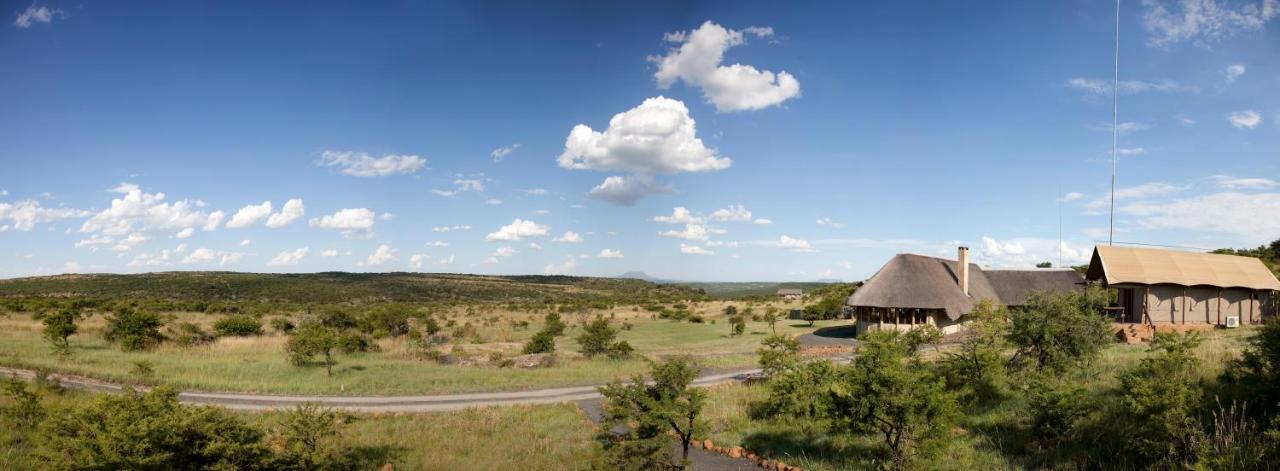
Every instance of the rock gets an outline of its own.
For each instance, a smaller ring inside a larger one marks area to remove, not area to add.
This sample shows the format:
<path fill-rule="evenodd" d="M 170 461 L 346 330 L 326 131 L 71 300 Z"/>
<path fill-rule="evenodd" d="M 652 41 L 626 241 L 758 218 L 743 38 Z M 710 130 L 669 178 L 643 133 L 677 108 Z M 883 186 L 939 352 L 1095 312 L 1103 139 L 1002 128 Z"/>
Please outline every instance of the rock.
<path fill-rule="evenodd" d="M 750 461 L 754 463 L 758 463 L 761 461 L 760 460 L 759 456 L 753 453 L 747 453 L 746 458 Z"/>
<path fill-rule="evenodd" d="M 390 463 L 386 463 L 381 467 L 381 471 L 394 471 L 394 465 Z"/>
<path fill-rule="evenodd" d="M 728 457 L 736 459 L 743 457 L 743 449 L 740 447 L 734 447 L 728 450 Z"/>
<path fill-rule="evenodd" d="M 773 469 L 773 461 L 769 459 L 765 459 L 760 462 L 760 466 L 764 469 L 769 470 Z"/>
<path fill-rule="evenodd" d="M 713 444 L 712 440 L 706 438 L 703 442 L 703 448 L 709 450 L 713 449 L 714 444 Z"/>
<path fill-rule="evenodd" d="M 525 354 L 513 358 L 515 367 L 523 369 L 531 369 L 540 367 L 544 365 L 546 354 Z"/>

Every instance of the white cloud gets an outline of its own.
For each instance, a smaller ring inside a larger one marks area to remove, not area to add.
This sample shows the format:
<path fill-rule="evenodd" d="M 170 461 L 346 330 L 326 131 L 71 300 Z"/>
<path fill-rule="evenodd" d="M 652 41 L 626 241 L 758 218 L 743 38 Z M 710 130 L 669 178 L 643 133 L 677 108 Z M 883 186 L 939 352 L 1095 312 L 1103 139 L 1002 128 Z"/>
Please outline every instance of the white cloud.
<path fill-rule="evenodd" d="M 158 252 L 152 253 L 140 253 L 133 258 L 127 265 L 131 267 L 160 266 L 169 265 L 172 253 L 167 249 L 163 249 Z"/>
<path fill-rule="evenodd" d="M 1151 92 L 1166 93 L 1186 92 L 1191 93 L 1199 92 L 1199 88 L 1181 85 L 1170 79 L 1160 79 L 1151 81 L 1135 80 L 1127 80 L 1118 82 L 1118 88 L 1121 94 L 1131 95 Z M 1113 83 L 1109 80 L 1086 78 L 1073 78 L 1066 83 L 1068 87 L 1099 95 L 1105 95 L 1110 96 Z"/>
<path fill-rule="evenodd" d="M 1235 190 L 1260 189 L 1266 189 L 1280 186 L 1280 182 L 1265 178 L 1239 178 L 1226 175 L 1214 175 L 1211 179 L 1219 186 L 1226 189 Z"/>
<path fill-rule="evenodd" d="M 1228 82 L 1232 82 L 1246 73 L 1246 67 L 1242 64 L 1233 64 L 1226 67 L 1223 72 Z"/>
<path fill-rule="evenodd" d="M 267 228 L 282 228 L 301 218 L 305 213 L 305 208 L 302 199 L 290 199 L 285 203 L 280 212 L 270 215 L 265 224 Z"/>
<path fill-rule="evenodd" d="M 547 190 L 542 188 L 535 188 L 531 189 L 522 190 L 525 194 L 533 196 L 543 196 L 549 193 Z"/>
<path fill-rule="evenodd" d="M 272 211 L 272 204 L 269 200 L 257 205 L 247 205 L 236 212 L 226 224 L 226 228 L 240 228 L 247 227 L 270 216 Z"/>
<path fill-rule="evenodd" d="M 55 222 L 59 220 L 73 218 L 82 218 L 91 214 L 87 211 L 65 208 L 44 208 L 39 201 L 29 199 L 10 203 L 0 203 L 0 232 L 10 229 L 22 231 L 29 231 L 33 229 L 39 224 Z"/>
<path fill-rule="evenodd" d="M 670 224 L 699 224 L 703 222 L 701 217 L 694 216 L 691 211 L 683 207 L 674 207 L 671 216 L 656 216 L 650 220 L 654 222 Z"/>
<path fill-rule="evenodd" d="M 338 251 L 334 249 L 327 249 L 329 250 L 325 250 L 321 253 L 322 257 L 330 258 L 331 257 L 335 257 L 338 255 Z"/>
<path fill-rule="evenodd" d="M 176 248 L 175 246 L 174 252 L 181 253 L 185 253 L 188 247 L 186 243 L 180 243 Z"/>
<path fill-rule="evenodd" d="M 501 199 L 492 198 L 485 201 L 484 204 L 493 206 L 500 205 L 503 203 Z"/>
<path fill-rule="evenodd" d="M 725 50 L 746 43 L 746 34 L 752 34 L 760 38 L 770 37 L 774 34 L 771 27 L 750 27 L 742 31 L 729 30 L 708 20 L 695 31 L 668 33 L 663 38 L 670 42 L 679 43 L 679 47 L 671 49 L 665 56 L 649 58 L 659 66 L 655 75 L 659 88 L 667 89 L 677 80 L 701 89 L 705 98 L 721 112 L 756 110 L 778 105 L 787 100 L 800 96 L 800 86 L 795 77 L 784 71 L 774 73 L 768 70 L 759 70 L 752 66 L 742 64 L 722 65 Z"/>
<path fill-rule="evenodd" d="M 271 260 L 267 262 L 267 266 L 291 266 L 296 265 L 309 254 L 309 247 L 303 247 L 290 251 L 283 251 Z"/>
<path fill-rule="evenodd" d="M 459 192 L 473 191 L 480 192 L 485 192 L 485 185 L 483 180 L 477 179 L 456 179 L 453 181 Z"/>
<path fill-rule="evenodd" d="M 1140 226 L 1150 229 L 1176 229 L 1235 234 L 1248 239 L 1250 243 L 1264 243 L 1273 239 L 1280 233 L 1280 218 L 1260 216 L 1280 214 L 1280 193 L 1257 193 L 1223 192 L 1157 203 L 1138 202 L 1118 208 L 1119 212 L 1136 217 Z"/>
<path fill-rule="evenodd" d="M 240 260 L 243 254 L 239 253 L 220 251 L 202 247 L 195 250 L 181 261 L 185 264 L 200 264 L 205 265 L 212 264 L 216 261 L 218 265 L 223 266 L 234 263 Z"/>
<path fill-rule="evenodd" d="M 464 231 L 468 231 L 472 229 L 472 226 L 468 225 L 455 225 L 451 226 L 439 226 L 431 228 L 432 232 L 441 232 Z"/>
<path fill-rule="evenodd" d="M 580 243 L 584 241 L 583 237 L 577 233 L 572 231 L 567 231 L 561 236 L 557 237 L 553 239 L 554 242 L 575 243 Z"/>
<path fill-rule="evenodd" d="M 601 258 L 625 258 L 622 252 L 617 250 L 609 249 L 604 249 L 599 252 L 598 257 Z"/>
<path fill-rule="evenodd" d="M 686 224 L 683 230 L 672 230 L 661 232 L 661 236 L 669 237 L 692 241 L 707 241 L 711 233 L 725 233 L 722 230 L 699 224 Z"/>
<path fill-rule="evenodd" d="M 1116 153 L 1121 156 L 1127 156 L 1146 155 L 1146 149 L 1142 147 L 1136 147 L 1134 148 L 1117 148 Z"/>
<path fill-rule="evenodd" d="M 25 29 L 30 27 L 37 23 L 50 24 L 55 19 L 64 19 L 69 16 L 66 12 L 60 9 L 51 9 L 45 6 L 37 6 L 33 4 L 17 15 L 13 24 L 19 28 Z"/>
<path fill-rule="evenodd" d="M 432 241 L 424 244 L 425 246 L 430 247 L 445 247 L 449 246 L 449 243 L 444 241 Z"/>
<path fill-rule="evenodd" d="M 432 189 L 431 192 L 439 196 L 447 198 L 451 198 L 455 196 L 458 192 L 455 190 L 448 190 Z"/>
<path fill-rule="evenodd" d="M 499 257 L 510 257 L 520 252 L 512 247 L 508 246 L 504 246 L 496 249 L 492 256 Z"/>
<path fill-rule="evenodd" d="M 367 208 L 347 208 L 318 219 L 314 218 L 309 221 L 310 226 L 314 228 L 341 230 L 345 238 L 351 238 L 370 237 L 375 221 L 375 213 Z"/>
<path fill-rule="evenodd" d="M 508 156 L 522 145 L 518 143 L 503 146 L 493 150 L 490 155 L 494 162 L 501 162 L 504 158 Z"/>
<path fill-rule="evenodd" d="M 387 212 L 383 212 L 379 217 L 380 220 L 385 221 L 391 221 L 395 218 L 394 214 Z"/>
<path fill-rule="evenodd" d="M 92 250 L 96 251 L 97 247 L 107 245 L 114 243 L 114 238 L 99 234 L 92 234 L 90 238 L 78 241 L 74 245 L 75 248 L 89 247 Z"/>
<path fill-rule="evenodd" d="M 426 160 L 416 155 L 403 155 L 389 154 L 379 158 L 375 158 L 364 152 L 336 151 L 326 150 L 322 154 L 318 164 L 322 166 L 341 168 L 340 172 L 347 175 L 361 177 L 379 177 L 400 174 L 414 173 L 426 166 Z"/>
<path fill-rule="evenodd" d="M 179 239 L 183 239 L 191 237 L 194 233 L 194 228 L 188 228 L 184 229 L 177 233 L 174 237 Z"/>
<path fill-rule="evenodd" d="M 81 225 L 80 232 L 91 233 L 99 232 L 103 234 L 115 236 L 136 232 L 166 232 L 180 230 L 189 227 L 203 227 L 207 230 L 214 230 L 224 217 L 220 211 L 208 214 L 196 209 L 204 205 L 201 201 L 183 200 L 172 203 L 164 203 L 165 193 L 148 194 L 142 191 L 137 185 L 123 183 L 109 191 L 117 193 L 124 193 L 123 197 L 113 199 L 110 207 L 94 214 Z"/>
<path fill-rule="evenodd" d="M 1062 267 L 1087 263 L 1092 249 L 1089 245 L 1077 246 L 1053 239 L 1029 238 L 1016 238 L 1001 240 L 986 236 L 982 236 L 982 245 L 973 252 L 973 261 L 988 267 L 996 267 L 1033 268 L 1036 264 L 1047 261 Z M 953 248 L 946 248 L 947 255 L 954 256 Z"/>
<path fill-rule="evenodd" d="M 384 264 L 391 261 L 395 260 L 396 250 L 385 244 L 380 244 L 374 252 L 367 257 L 364 262 L 365 265 L 375 266 Z"/>
<path fill-rule="evenodd" d="M 541 250 L 543 247 L 537 243 L 531 242 L 526 245 L 531 249 L 534 250 Z"/>
<path fill-rule="evenodd" d="M 695 245 L 690 245 L 682 243 L 680 245 L 680 251 L 682 254 L 699 255 L 713 255 L 714 252 Z"/>
<path fill-rule="evenodd" d="M 437 261 L 441 265 L 452 265 L 455 261 L 455 256 L 451 254 L 447 257 L 442 258 Z"/>
<path fill-rule="evenodd" d="M 546 215 L 551 213 L 551 211 L 546 209 L 538 209 L 533 212 L 537 215 Z"/>
<path fill-rule="evenodd" d="M 247 239 L 240 241 L 239 245 L 243 247 L 245 246 L 249 246 L 251 243 L 251 241 Z"/>
<path fill-rule="evenodd" d="M 549 264 L 544 267 L 544 274 L 551 275 L 561 275 L 568 274 L 574 270 L 577 266 L 578 262 L 575 257 L 569 256 L 563 264 Z"/>
<path fill-rule="evenodd" d="M 816 224 L 822 226 L 826 226 L 831 227 L 836 229 L 840 229 L 845 227 L 845 223 L 835 221 L 828 217 L 823 217 L 817 220 L 816 219 Z"/>
<path fill-rule="evenodd" d="M 415 254 L 410 257 L 410 267 L 415 270 L 419 270 L 423 268 L 425 262 L 430 259 L 430 256 L 424 254 Z"/>
<path fill-rule="evenodd" d="M 752 220 L 753 224 L 762 225 L 772 225 L 773 223 L 774 222 L 770 219 L 762 218 L 758 218 L 753 221 Z"/>
<path fill-rule="evenodd" d="M 1079 192 L 1069 192 L 1058 198 L 1058 201 L 1069 202 L 1079 200 L 1085 196 Z"/>
<path fill-rule="evenodd" d="M 1227 117 L 1228 120 L 1234 127 L 1242 129 L 1253 129 L 1260 125 L 1263 119 L 1259 112 L 1250 109 L 1230 113 Z"/>
<path fill-rule="evenodd" d="M 747 210 L 742 204 L 735 204 L 723 209 L 716 210 L 710 215 L 710 219 L 717 221 L 728 222 L 750 222 L 753 218 L 751 211 Z"/>
<path fill-rule="evenodd" d="M 548 230 L 547 226 L 539 224 L 533 221 L 520 219 L 515 219 L 511 224 L 501 227 L 498 231 L 491 233 L 486 236 L 486 241 L 513 241 L 520 240 L 525 237 L 536 237 L 545 236 Z"/>
<path fill-rule="evenodd" d="M 1115 200 L 1118 201 L 1136 199 L 1141 199 L 1165 195 L 1186 189 L 1185 188 L 1162 182 L 1149 182 L 1135 186 L 1118 188 L 1115 193 Z M 1084 205 L 1086 209 L 1094 211 L 1109 207 L 1110 203 L 1110 192 Z"/>
<path fill-rule="evenodd" d="M 1177 1 L 1143 0 L 1143 25 L 1149 35 L 1147 44 L 1157 47 L 1165 47 L 1184 41 L 1190 41 L 1199 46 L 1205 47 L 1214 42 L 1232 37 L 1238 34 L 1262 29 L 1267 22 L 1280 14 L 1280 0 L 1243 1 L 1227 3 L 1217 0 L 1183 0 Z"/>
<path fill-rule="evenodd" d="M 632 173 L 626 176 L 611 176 L 591 191 L 590 196 L 612 203 L 627 205 L 648 194 L 669 193 L 672 189 L 653 180 L 655 175 L 723 170 L 731 165 L 730 158 L 718 156 L 714 149 L 708 149 L 696 135 L 696 124 L 682 102 L 662 97 L 648 98 L 639 107 L 614 115 L 605 131 L 598 132 L 583 124 L 576 125 L 566 139 L 564 152 L 557 158 L 558 166 L 570 169 L 624 172 Z"/>
<path fill-rule="evenodd" d="M 143 233 L 130 233 L 126 238 L 118 240 L 112 250 L 119 252 L 125 252 L 130 250 L 136 246 L 146 242 L 151 238 Z"/>
<path fill-rule="evenodd" d="M 807 240 L 793 238 L 786 235 L 782 235 L 777 242 L 778 247 L 790 250 L 794 252 L 814 252 L 816 251 Z"/>

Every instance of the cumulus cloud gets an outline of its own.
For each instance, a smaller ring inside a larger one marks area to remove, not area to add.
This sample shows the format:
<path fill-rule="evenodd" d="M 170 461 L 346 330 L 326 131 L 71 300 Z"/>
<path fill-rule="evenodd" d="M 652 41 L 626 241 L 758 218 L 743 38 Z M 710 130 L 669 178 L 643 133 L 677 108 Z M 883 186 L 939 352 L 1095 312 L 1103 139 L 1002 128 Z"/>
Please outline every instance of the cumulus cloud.
<path fill-rule="evenodd" d="M 443 197 L 451 198 L 461 193 L 472 191 L 477 192 L 485 192 L 485 184 L 484 180 L 476 178 L 458 178 L 453 181 L 455 188 L 452 190 L 445 190 L 435 189 L 431 190 L 433 193 Z"/>
<path fill-rule="evenodd" d="M 154 253 L 138 253 L 127 265 L 133 267 L 160 266 L 169 265 L 173 252 L 167 249 L 163 249 Z"/>
<path fill-rule="evenodd" d="M 396 250 L 385 244 L 380 244 L 374 252 L 367 257 L 364 262 L 365 265 L 375 266 L 384 264 L 391 261 L 395 260 Z"/>
<path fill-rule="evenodd" d="M 181 262 L 185 264 L 195 264 L 208 265 L 216 262 L 218 265 L 223 266 L 237 262 L 242 258 L 243 254 L 239 253 L 215 250 L 201 247 L 195 250 L 185 257 Z"/>
<path fill-rule="evenodd" d="M 442 258 L 437 261 L 441 265 L 452 265 L 455 261 L 455 256 L 451 254 L 447 257 Z"/>
<path fill-rule="evenodd" d="M 183 239 L 191 237 L 194 233 L 194 228 L 187 228 L 178 232 L 174 237 L 179 239 Z"/>
<path fill-rule="evenodd" d="M 583 237 L 577 233 L 572 231 L 567 231 L 562 235 L 553 239 L 554 242 L 575 243 L 580 243 L 584 241 Z"/>
<path fill-rule="evenodd" d="M 501 227 L 498 231 L 490 233 L 486 236 L 486 241 L 517 241 L 527 237 L 538 237 L 545 236 L 548 231 L 547 226 L 539 224 L 533 221 L 520 219 L 515 219 L 511 224 Z"/>
<path fill-rule="evenodd" d="M 697 255 L 713 255 L 714 252 L 706 249 L 699 246 L 681 243 L 679 249 L 682 254 Z"/>
<path fill-rule="evenodd" d="M 497 249 L 487 258 L 482 262 L 488 264 L 494 264 L 498 263 L 500 257 L 510 257 L 520 253 L 515 248 L 508 246 L 504 246 Z"/>
<path fill-rule="evenodd" d="M 464 231 L 468 231 L 472 229 L 472 226 L 468 225 L 455 225 L 451 226 L 438 226 L 431 228 L 432 232 L 441 232 Z"/>
<path fill-rule="evenodd" d="M 163 202 L 167 196 L 163 193 L 152 194 L 143 192 L 137 185 L 123 183 L 109 191 L 123 194 L 123 197 L 113 199 L 110 207 L 92 215 L 81 225 L 80 232 L 89 233 L 100 233 L 113 236 L 123 235 L 133 232 L 167 232 L 180 230 L 190 227 L 202 227 L 206 230 L 215 230 L 224 217 L 223 212 L 206 213 L 198 209 L 204 203 L 190 200 L 183 200 L 172 203 Z"/>
<path fill-rule="evenodd" d="M 322 152 L 318 165 L 339 168 L 341 174 L 360 177 L 380 177 L 401 174 L 415 173 L 425 167 L 426 160 L 416 155 L 405 155 L 389 154 L 379 158 L 375 158 L 364 152 L 338 151 L 327 150 Z"/>
<path fill-rule="evenodd" d="M 786 235 L 781 235 L 777 243 L 777 246 L 795 252 L 814 252 L 816 251 L 807 240 L 793 238 Z"/>
<path fill-rule="evenodd" d="M 752 213 L 740 204 L 735 204 L 723 209 L 716 210 L 710 215 L 710 219 L 715 221 L 730 222 L 749 222 L 753 220 Z"/>
<path fill-rule="evenodd" d="M 1162 182 L 1148 182 L 1139 185 L 1128 187 L 1123 187 L 1116 190 L 1115 195 L 1115 201 L 1141 199 L 1170 194 L 1186 188 Z M 1109 207 L 1110 203 L 1110 192 L 1085 204 L 1084 207 L 1091 212 Z"/>
<path fill-rule="evenodd" d="M 490 155 L 494 162 L 501 162 L 506 157 L 510 155 L 522 145 L 518 143 L 508 145 L 497 148 L 492 151 Z"/>
<path fill-rule="evenodd" d="M 111 250 L 118 252 L 126 252 L 143 243 L 151 239 L 150 237 L 142 233 L 130 233 L 127 237 L 118 240 Z"/>
<path fill-rule="evenodd" d="M 1119 207 L 1117 211 L 1134 217 L 1140 227 L 1151 229 L 1175 229 L 1233 234 L 1243 237 L 1250 243 L 1263 243 L 1274 239 L 1276 234 L 1280 234 L 1280 218 L 1259 216 L 1280 214 L 1280 193 L 1245 193 L 1230 191 L 1179 199 L 1165 202 L 1137 202 Z"/>
<path fill-rule="evenodd" d="M 696 124 L 682 102 L 663 97 L 647 98 L 640 106 L 613 116 L 606 131 L 598 132 L 583 124 L 576 125 L 566 139 L 564 152 L 557 158 L 558 165 L 568 169 L 631 173 L 624 176 L 611 176 L 591 191 L 591 197 L 618 204 L 632 204 L 644 195 L 671 192 L 671 188 L 654 181 L 654 175 L 723 170 L 732 165 L 729 158 L 718 155 L 714 149 L 707 148 L 696 135 Z"/>
<path fill-rule="evenodd" d="M 544 267 L 544 274 L 551 275 L 562 275 L 571 273 L 576 268 L 578 263 L 577 258 L 569 256 L 563 264 L 549 264 Z"/>
<path fill-rule="evenodd" d="M 701 224 L 703 221 L 701 217 L 694 216 L 691 211 L 684 207 L 675 207 L 670 216 L 657 216 L 651 219 L 652 222 L 671 224 Z"/>
<path fill-rule="evenodd" d="M 1242 64 L 1233 64 L 1226 67 L 1223 72 L 1228 82 L 1232 82 L 1246 73 L 1246 67 Z"/>
<path fill-rule="evenodd" d="M 490 198 L 492 199 L 488 199 L 483 203 L 486 205 L 494 206 L 502 204 L 502 200 L 494 198 Z"/>
<path fill-rule="evenodd" d="M 22 29 L 26 29 L 38 23 L 45 24 L 50 24 L 56 19 L 64 19 L 69 15 L 61 9 L 52 9 L 45 6 L 37 6 L 33 4 L 21 12 L 17 14 L 14 23 L 15 26 Z"/>
<path fill-rule="evenodd" d="M 96 251 L 98 247 L 113 244 L 114 242 L 114 238 L 99 234 L 95 234 L 86 239 L 78 241 L 74 244 L 74 248 L 82 248 L 87 247 L 94 251 Z"/>
<path fill-rule="evenodd" d="M 49 223 L 65 219 L 85 217 L 92 213 L 86 211 L 66 208 L 44 208 L 38 200 L 27 199 L 11 203 L 0 203 L 0 232 L 12 229 L 20 231 L 30 231 L 40 224 Z"/>
<path fill-rule="evenodd" d="M 686 224 L 682 230 L 670 230 L 658 233 L 662 236 L 692 241 L 700 241 L 704 242 L 708 240 L 711 234 L 722 234 L 726 231 L 701 224 Z"/>
<path fill-rule="evenodd" d="M 250 226 L 261 220 L 269 217 L 272 212 L 272 204 L 269 200 L 257 205 L 247 205 L 236 212 L 226 224 L 226 228 L 241 228 Z"/>
<path fill-rule="evenodd" d="M 838 222 L 828 217 L 823 217 L 815 221 L 817 225 L 831 227 L 836 229 L 840 229 L 846 226 L 843 222 Z"/>
<path fill-rule="evenodd" d="M 250 240 L 246 239 L 241 241 L 240 241 L 239 245 L 243 247 L 245 246 L 249 246 L 251 242 Z"/>
<path fill-rule="evenodd" d="M 1230 113 L 1227 117 L 1228 121 L 1235 127 L 1241 129 L 1253 129 L 1260 125 L 1263 119 L 1261 114 L 1255 110 L 1250 109 Z"/>
<path fill-rule="evenodd" d="M 1280 0 L 1243 1 L 1235 2 L 1216 0 L 1143 0 L 1143 25 L 1148 34 L 1148 44 L 1157 47 L 1165 47 L 1185 41 L 1189 41 L 1198 46 L 1206 47 L 1215 42 L 1232 37 L 1241 33 L 1259 30 L 1280 13 Z"/>
<path fill-rule="evenodd" d="M 327 215 L 320 218 L 314 218 L 309 221 L 309 225 L 314 228 L 341 230 L 344 237 L 351 238 L 370 237 L 375 222 L 375 213 L 367 208 L 345 208 L 331 215 Z"/>
<path fill-rule="evenodd" d="M 609 249 L 604 249 L 599 252 L 598 257 L 601 258 L 625 258 L 622 252 L 617 250 Z"/>
<path fill-rule="evenodd" d="M 426 261 L 430 259 L 430 256 L 424 254 L 415 254 L 410 257 L 410 267 L 415 270 L 421 270 L 423 267 Z"/>
<path fill-rule="evenodd" d="M 982 245 L 973 252 L 973 262 L 991 267 L 1033 268 L 1036 264 L 1047 261 L 1057 265 L 1060 260 L 1063 267 L 1087 263 L 1092 249 L 1087 245 L 1075 245 L 1054 239 L 1026 238 L 997 239 L 987 236 L 982 236 Z M 953 248 L 945 248 L 947 254 L 954 255 Z"/>
<path fill-rule="evenodd" d="M 770 225 L 774 222 L 770 219 L 763 218 L 759 218 L 752 221 L 753 224 L 762 225 Z"/>
<path fill-rule="evenodd" d="M 1058 201 L 1065 202 L 1069 202 L 1079 200 L 1085 196 L 1079 192 L 1069 192 L 1058 198 Z"/>
<path fill-rule="evenodd" d="M 321 253 L 322 257 L 331 258 L 331 257 L 335 257 L 338 255 L 338 251 L 334 249 L 327 249 L 329 250 L 325 250 Z"/>
<path fill-rule="evenodd" d="M 291 266 L 296 265 L 309 254 L 309 247 L 303 247 L 290 251 L 283 251 L 271 260 L 267 262 L 267 266 Z"/>
<path fill-rule="evenodd" d="M 425 246 L 430 247 L 445 247 L 449 246 L 449 243 L 444 241 L 432 241 L 424 244 Z"/>
<path fill-rule="evenodd" d="M 800 84 L 792 75 L 784 71 L 776 73 L 766 70 L 758 70 L 754 66 L 741 64 L 722 65 L 726 50 L 746 43 L 747 35 L 763 38 L 773 37 L 772 27 L 750 27 L 740 31 L 725 28 L 708 20 L 697 29 L 666 34 L 663 39 L 679 45 L 663 56 L 649 58 L 659 66 L 655 76 L 659 88 L 666 89 L 677 81 L 682 81 L 687 85 L 700 88 L 707 101 L 715 105 L 718 111 L 725 112 L 761 109 L 778 105 L 789 99 L 800 97 Z"/>
<path fill-rule="evenodd" d="M 285 203 L 280 212 L 270 215 L 265 224 L 267 228 L 281 228 L 286 226 L 301 218 L 305 213 L 305 208 L 302 199 L 290 199 Z"/>

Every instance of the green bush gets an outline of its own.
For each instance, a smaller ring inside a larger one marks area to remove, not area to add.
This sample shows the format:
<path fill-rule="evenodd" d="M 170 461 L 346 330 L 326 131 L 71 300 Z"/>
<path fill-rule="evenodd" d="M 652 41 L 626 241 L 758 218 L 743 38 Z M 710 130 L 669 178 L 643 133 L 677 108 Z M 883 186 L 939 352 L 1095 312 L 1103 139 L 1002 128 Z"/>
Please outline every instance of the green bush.
<path fill-rule="evenodd" d="M 138 311 L 128 307 L 120 309 L 106 319 L 107 323 L 103 336 L 109 341 L 118 342 L 124 351 L 135 351 L 148 349 L 160 343 L 164 339 L 159 331 L 162 321 L 157 314 L 147 311 Z"/>
<path fill-rule="evenodd" d="M 268 321 L 271 328 L 283 334 L 287 334 L 293 331 L 296 326 L 287 317 L 273 317 Z"/>
<path fill-rule="evenodd" d="M 1101 315 L 1101 308 L 1106 305 L 1109 296 L 1106 290 L 1093 284 L 1086 290 L 1056 293 L 1035 292 L 1029 296 L 1026 307 L 1012 312 L 1009 339 L 1018 349 L 1018 357 L 1028 359 L 1039 370 L 1047 369 L 1058 372 L 1089 362 L 1096 358 L 1100 350 L 1110 339 L 1110 323 Z"/>
<path fill-rule="evenodd" d="M 220 318 L 214 323 L 213 328 L 216 335 L 220 337 L 235 336 L 257 336 L 263 333 L 261 320 L 247 315 L 234 315 Z"/>
<path fill-rule="evenodd" d="M 77 331 L 77 327 L 75 323 L 76 317 L 75 311 L 68 309 L 62 309 L 46 315 L 42 320 L 44 326 L 43 335 L 52 345 L 55 350 L 61 353 L 66 354 L 70 353 L 70 346 L 68 338 Z"/>
<path fill-rule="evenodd" d="M 567 326 L 561 319 L 560 315 L 554 311 L 545 315 L 543 330 L 548 332 L 553 336 L 559 336 L 563 335 Z"/>
<path fill-rule="evenodd" d="M 366 334 L 354 331 L 341 332 L 337 337 L 337 345 L 340 351 L 347 354 L 365 352 L 378 351 L 379 347 L 373 339 Z"/>
<path fill-rule="evenodd" d="M 212 342 L 216 337 L 203 330 L 199 325 L 189 322 L 181 322 L 175 326 L 171 325 L 169 329 L 170 336 L 176 344 L 182 347 L 187 347 L 205 344 Z"/>
<path fill-rule="evenodd" d="M 609 348 L 617 334 L 617 331 L 610 327 L 608 321 L 602 317 L 598 316 L 584 327 L 584 332 L 576 339 L 580 346 L 579 352 L 588 358 L 607 353 Z"/>
<path fill-rule="evenodd" d="M 544 330 L 540 331 L 533 336 L 529 342 L 524 345 L 523 353 L 527 354 L 546 353 L 553 353 L 555 349 L 555 335 L 550 331 L 544 328 Z"/>
<path fill-rule="evenodd" d="M 1193 350 L 1201 343 L 1201 337 L 1195 332 L 1185 334 L 1157 333 L 1150 346 L 1151 355 L 1142 359 L 1138 366 L 1120 376 L 1123 403 L 1129 422 L 1138 428 L 1131 436 L 1136 450 L 1145 461 L 1156 461 L 1171 466 L 1192 460 L 1203 437 L 1196 414 L 1202 399 L 1202 388 L 1197 374 L 1200 363 Z"/>
<path fill-rule="evenodd" d="M 634 348 L 630 346 L 628 342 L 624 341 L 620 341 L 609 345 L 606 355 L 609 359 L 616 360 L 623 360 L 631 357 L 634 351 Z"/>

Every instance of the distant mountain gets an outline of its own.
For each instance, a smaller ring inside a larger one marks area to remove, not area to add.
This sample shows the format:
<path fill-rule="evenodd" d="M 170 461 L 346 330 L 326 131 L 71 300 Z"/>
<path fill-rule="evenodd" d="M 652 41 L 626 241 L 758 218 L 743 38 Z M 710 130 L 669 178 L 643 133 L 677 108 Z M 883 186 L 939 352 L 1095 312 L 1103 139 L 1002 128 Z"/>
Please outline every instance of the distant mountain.
<path fill-rule="evenodd" d="M 617 278 L 626 279 L 636 279 L 658 284 L 668 283 L 672 283 L 672 280 L 669 280 L 653 277 L 642 271 L 630 271 L 617 276 Z"/>

